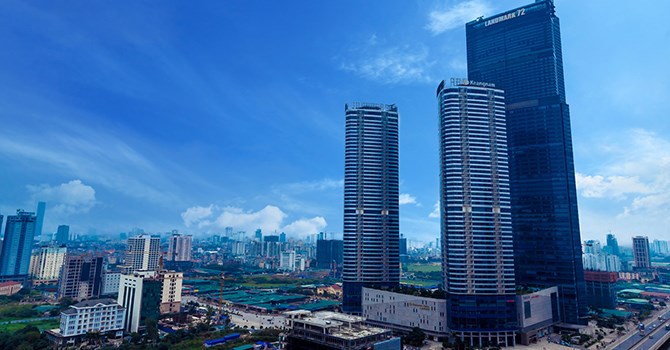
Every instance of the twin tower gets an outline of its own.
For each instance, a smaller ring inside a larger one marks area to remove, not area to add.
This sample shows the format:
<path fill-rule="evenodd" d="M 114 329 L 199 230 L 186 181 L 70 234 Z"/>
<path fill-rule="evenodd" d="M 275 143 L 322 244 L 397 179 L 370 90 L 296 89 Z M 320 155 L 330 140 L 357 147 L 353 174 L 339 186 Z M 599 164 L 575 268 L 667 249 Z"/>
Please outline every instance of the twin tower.
<path fill-rule="evenodd" d="M 487 18 L 480 18 L 466 24 L 468 79 L 440 83 L 437 92 L 439 112 L 440 207 L 444 281 L 447 294 L 447 315 L 451 332 L 466 334 L 496 332 L 501 336 L 512 335 L 517 327 L 514 300 L 517 285 L 540 288 L 558 286 L 560 318 L 565 323 L 582 324 L 586 309 L 569 111 L 565 96 L 559 22 L 552 0 L 539 0 L 534 3 Z M 343 311 L 361 313 L 361 287 L 388 288 L 399 285 L 399 226 L 398 109 L 393 105 L 359 103 L 345 106 L 346 128 L 344 222 Z"/>

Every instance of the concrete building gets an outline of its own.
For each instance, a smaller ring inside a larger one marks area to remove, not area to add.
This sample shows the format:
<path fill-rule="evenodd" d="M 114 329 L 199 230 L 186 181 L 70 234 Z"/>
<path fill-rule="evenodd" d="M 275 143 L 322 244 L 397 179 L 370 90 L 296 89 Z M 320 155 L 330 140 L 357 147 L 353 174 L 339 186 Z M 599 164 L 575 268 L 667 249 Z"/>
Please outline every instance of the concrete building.
<path fill-rule="evenodd" d="M 160 279 L 155 279 L 139 273 L 131 275 L 121 275 L 120 284 L 117 302 L 124 307 L 124 320 L 123 329 L 127 332 L 137 332 L 144 326 L 147 319 L 153 319 L 158 320 L 160 312 L 161 298 L 161 292 L 163 283 Z"/>
<path fill-rule="evenodd" d="M 157 274 L 159 279 L 162 279 L 161 301 L 160 308 L 160 313 L 165 314 L 176 313 L 180 312 L 182 293 L 183 273 L 171 271 L 162 271 Z"/>
<path fill-rule="evenodd" d="M 121 273 L 117 272 L 105 272 L 103 276 L 103 286 L 102 295 L 114 295 L 118 294 L 119 289 L 120 285 Z"/>
<path fill-rule="evenodd" d="M 0 282 L 0 295 L 3 296 L 9 296 L 13 295 L 17 293 L 22 289 L 22 285 L 20 282 L 12 281 L 7 281 L 5 282 Z"/>
<path fill-rule="evenodd" d="M 127 247 L 125 265 L 129 266 L 131 271 L 142 270 L 157 270 L 159 261 L 161 255 L 160 244 L 160 238 L 142 234 L 132 238 L 128 238 L 127 243 Z"/>
<path fill-rule="evenodd" d="M 370 326 L 365 324 L 365 318 L 361 317 L 326 311 L 312 313 L 301 310 L 286 313 L 289 332 L 287 338 L 288 348 L 292 350 L 357 350 L 370 349 L 401 350 L 400 338 L 394 337 L 390 330 Z"/>
<path fill-rule="evenodd" d="M 124 316 L 125 309 L 112 299 L 94 299 L 78 303 L 61 312 L 60 325 L 59 329 L 47 331 L 47 337 L 54 343 L 59 346 L 66 345 L 72 345 L 89 332 L 97 332 L 101 334 L 108 334 L 113 333 L 117 336 L 122 336 L 123 332 Z"/>
<path fill-rule="evenodd" d="M 191 261 L 192 247 L 192 235 L 182 235 L 174 233 L 169 239 L 168 251 L 167 258 L 168 261 Z"/>
<path fill-rule="evenodd" d="M 509 175 L 504 90 L 494 88 L 493 84 L 452 79 L 451 85 L 442 80 L 437 89 L 439 117 L 440 161 L 440 212 L 444 282 L 447 299 L 448 328 L 465 344 L 482 347 L 499 345 L 514 346 L 517 327 L 515 301 L 515 269 Z"/>
<path fill-rule="evenodd" d="M 399 247 L 399 175 L 398 108 L 394 105 L 367 103 L 355 103 L 345 105 L 345 161 L 343 239 L 343 299 L 342 308 L 344 312 L 358 314 L 362 312 L 361 303 L 363 287 L 392 288 L 399 286 L 400 274 Z"/>
<path fill-rule="evenodd" d="M 32 254 L 30 266 L 30 276 L 34 284 L 50 283 L 59 281 L 61 272 L 64 262 L 67 250 L 66 246 L 42 246 L 37 251 Z"/>
<path fill-rule="evenodd" d="M 552 332 L 552 327 L 560 322 L 559 292 L 557 286 L 529 293 L 516 296 L 516 301 L 517 315 L 519 327 L 519 342 L 524 345 L 535 343 L 541 338 Z"/>
<path fill-rule="evenodd" d="M 90 299 L 99 297 L 102 290 L 102 273 L 104 260 L 102 256 L 89 254 L 76 255 L 70 254 L 66 254 L 63 264 L 62 272 L 58 284 L 58 299 L 68 297 L 77 300 Z"/>
<path fill-rule="evenodd" d="M 633 247 L 634 265 L 636 269 L 651 269 L 651 263 L 649 245 L 648 237 L 644 236 L 637 236 L 633 238 Z"/>
<path fill-rule="evenodd" d="M 362 308 L 363 312 L 362 316 L 366 318 L 366 323 L 402 332 L 409 332 L 415 327 L 421 328 L 427 335 L 435 340 L 444 340 L 450 335 L 447 325 L 447 301 L 443 298 L 430 298 L 370 288 L 363 288 Z"/>
<path fill-rule="evenodd" d="M 323 240 L 317 240 L 316 254 L 317 268 L 321 269 L 338 270 L 341 272 L 343 259 L 343 240 Z"/>

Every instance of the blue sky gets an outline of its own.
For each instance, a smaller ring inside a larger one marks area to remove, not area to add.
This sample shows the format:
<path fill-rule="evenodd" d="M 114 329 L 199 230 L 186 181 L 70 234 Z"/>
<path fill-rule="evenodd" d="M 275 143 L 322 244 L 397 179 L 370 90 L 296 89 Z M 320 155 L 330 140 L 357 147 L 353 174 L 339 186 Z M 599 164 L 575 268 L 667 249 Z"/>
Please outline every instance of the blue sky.
<path fill-rule="evenodd" d="M 45 230 L 53 232 L 58 224 L 70 224 L 75 231 L 115 234 L 138 226 L 152 233 L 175 229 L 196 234 L 221 231 L 226 226 L 248 231 L 260 226 L 267 232 L 282 230 L 296 237 L 322 230 L 340 235 L 342 227 L 344 104 L 351 101 L 396 103 L 400 112 L 401 231 L 412 240 L 430 241 L 439 235 L 439 222 L 433 213 L 438 194 L 436 87 L 441 79 L 466 76 L 464 21 L 523 5 L 526 1 L 473 1 L 334 2 L 213 1 L 191 2 L 45 2 L 5 1 L 0 4 L 0 187 L 0 213 L 7 214 L 18 208 L 33 208 L 37 200 L 48 201 Z M 641 234 L 660 239 L 670 239 L 670 127 L 667 106 L 670 95 L 670 30 L 665 19 L 670 3 L 658 1 L 647 7 L 628 2 L 557 0 L 557 13 L 561 20 L 567 95 L 571 110 L 582 238 L 602 238 L 611 229 L 623 244 L 630 244 L 630 236 Z"/>

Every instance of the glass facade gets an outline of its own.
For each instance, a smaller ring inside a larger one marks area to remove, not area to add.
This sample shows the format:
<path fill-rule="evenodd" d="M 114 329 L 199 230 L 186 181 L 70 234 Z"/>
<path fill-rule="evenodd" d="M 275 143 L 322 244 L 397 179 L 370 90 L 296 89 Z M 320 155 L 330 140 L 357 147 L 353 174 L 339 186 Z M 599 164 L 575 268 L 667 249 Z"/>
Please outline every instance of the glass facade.
<path fill-rule="evenodd" d="M 542 287 L 559 286 L 561 317 L 564 322 L 583 323 L 586 312 L 585 287 L 582 264 L 569 110 L 565 95 L 559 20 L 555 13 L 553 1 L 544 0 L 487 18 L 481 18 L 466 24 L 468 67 L 468 79 L 489 82 L 505 91 L 513 230 L 514 230 L 516 278 L 519 284 Z"/>
<path fill-rule="evenodd" d="M 37 219 L 35 213 L 18 210 L 16 215 L 12 215 L 8 216 L 5 228 L 4 238 L 0 255 L 0 276 L 28 276 L 30 261 Z"/>
<path fill-rule="evenodd" d="M 361 313 L 362 286 L 382 288 L 399 286 L 400 277 L 399 254 L 399 185 L 398 162 L 398 111 L 396 105 L 390 105 L 363 103 L 356 103 L 345 106 L 346 129 L 345 146 L 344 222 L 343 233 L 343 311 L 350 313 Z"/>
<path fill-rule="evenodd" d="M 498 89 L 463 85 L 446 88 L 444 80 L 438 88 L 439 128 L 440 149 L 441 221 L 444 278 L 447 295 L 447 311 L 448 325 L 453 334 L 471 346 L 483 346 L 514 345 L 516 321 L 514 259 L 505 117 L 505 103 L 503 91 Z"/>

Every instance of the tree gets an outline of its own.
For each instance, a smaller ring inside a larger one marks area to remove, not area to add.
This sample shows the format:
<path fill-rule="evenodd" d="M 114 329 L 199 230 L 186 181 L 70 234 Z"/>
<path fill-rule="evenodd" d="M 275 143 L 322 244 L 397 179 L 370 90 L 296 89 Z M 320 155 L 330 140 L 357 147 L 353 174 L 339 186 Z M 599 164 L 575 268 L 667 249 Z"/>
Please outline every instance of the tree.
<path fill-rule="evenodd" d="M 146 330 L 146 338 L 147 342 L 152 343 L 158 342 L 159 336 L 157 325 L 157 321 L 154 319 L 149 318 L 145 320 Z"/>
<path fill-rule="evenodd" d="M 418 347 L 422 345 L 426 337 L 424 332 L 418 327 L 414 327 L 406 337 L 405 335 L 405 343 L 409 345 Z"/>

